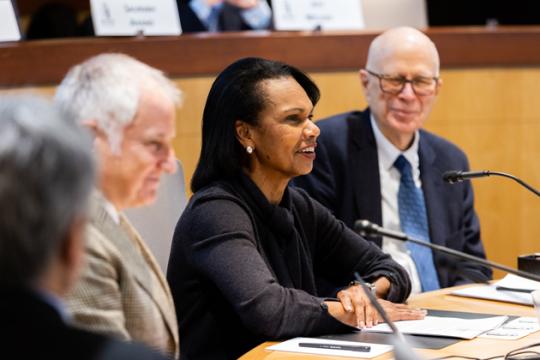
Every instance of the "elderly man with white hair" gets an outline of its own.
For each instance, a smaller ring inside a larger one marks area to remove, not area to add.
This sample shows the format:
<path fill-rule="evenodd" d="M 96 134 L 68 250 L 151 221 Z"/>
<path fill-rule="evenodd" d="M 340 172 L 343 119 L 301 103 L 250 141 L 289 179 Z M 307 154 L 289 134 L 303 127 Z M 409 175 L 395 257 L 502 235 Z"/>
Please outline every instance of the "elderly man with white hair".
<path fill-rule="evenodd" d="M 64 112 L 90 130 L 93 136 L 93 149 L 98 162 L 97 187 L 92 199 L 92 210 L 87 233 L 88 241 L 86 248 L 88 260 L 81 279 L 69 296 L 69 306 L 78 325 L 90 330 L 119 337 L 126 340 L 136 340 L 174 356 L 179 354 L 178 328 L 174 306 L 166 279 L 144 241 L 123 214 L 123 210 L 148 204 L 154 201 L 161 174 L 175 172 L 176 166 L 172 143 L 175 133 L 175 106 L 179 101 L 181 93 L 161 72 L 126 55 L 118 54 L 101 54 L 73 67 L 56 90 L 55 102 Z"/>
<path fill-rule="evenodd" d="M 76 125 L 68 122 L 46 100 L 25 96 L 1 96 L 0 101 L 0 239 L 0 335 L 2 341 L 2 354 L 12 354 L 11 358 L 24 359 L 47 358 L 52 359 L 108 360 L 121 359 L 141 360 L 145 359 L 162 360 L 164 356 L 139 345 L 116 340 L 73 327 L 66 311 L 63 299 L 77 280 L 84 257 L 84 231 L 88 210 L 88 199 L 93 187 L 95 171 L 88 136 Z"/>
<path fill-rule="evenodd" d="M 296 184 L 304 188 L 316 199 L 332 210 L 334 214 L 352 228 L 356 220 L 366 219 L 390 229 L 404 232 L 413 237 L 481 257 L 485 257 L 478 218 L 475 213 L 472 187 L 468 182 L 452 185 L 442 183 L 442 173 L 452 169 L 468 169 L 468 158 L 457 146 L 438 136 L 422 129 L 431 111 L 442 85 L 439 56 L 434 43 L 422 32 L 407 26 L 387 30 L 375 38 L 369 48 L 366 66 L 360 72 L 360 79 L 369 108 L 362 111 L 347 112 L 317 123 L 321 130 L 312 174 L 296 179 Z M 406 269 L 412 280 L 412 294 L 475 281 L 486 281 L 491 278 L 491 269 L 468 261 L 458 261 L 424 247 L 384 238 L 374 242 Z"/>

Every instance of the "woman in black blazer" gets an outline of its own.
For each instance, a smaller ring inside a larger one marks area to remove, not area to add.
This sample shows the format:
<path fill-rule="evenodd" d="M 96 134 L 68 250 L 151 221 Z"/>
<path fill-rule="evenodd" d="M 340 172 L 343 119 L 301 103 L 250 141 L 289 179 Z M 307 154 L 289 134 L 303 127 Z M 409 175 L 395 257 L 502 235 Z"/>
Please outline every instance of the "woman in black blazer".
<path fill-rule="evenodd" d="M 404 301 L 410 293 L 410 282 L 404 270 L 388 256 L 349 229 L 326 209 L 301 190 L 287 187 L 293 177 L 311 172 L 319 130 L 312 120 L 313 108 L 319 98 L 319 90 L 307 76 L 295 68 L 278 62 L 255 58 L 246 58 L 233 63 L 218 76 L 209 93 L 203 116 L 202 147 L 199 162 L 192 181 L 193 195 L 176 228 L 168 268 L 168 277 L 179 316 L 182 359 L 236 358 L 265 340 L 301 336 L 312 336 L 350 331 L 357 327 L 371 326 L 380 320 L 359 285 L 348 286 L 356 271 L 373 284 L 377 295 L 394 320 L 423 318 L 425 312 L 394 303 Z M 337 284 L 342 288 L 332 294 L 321 290 L 321 283 Z"/>

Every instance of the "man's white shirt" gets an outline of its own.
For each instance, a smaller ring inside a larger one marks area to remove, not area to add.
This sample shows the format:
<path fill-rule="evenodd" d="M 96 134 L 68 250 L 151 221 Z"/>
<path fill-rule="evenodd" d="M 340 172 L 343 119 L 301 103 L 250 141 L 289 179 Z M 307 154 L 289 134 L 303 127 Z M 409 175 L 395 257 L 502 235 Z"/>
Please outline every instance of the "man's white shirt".
<path fill-rule="evenodd" d="M 417 130 L 414 140 L 411 146 L 403 152 L 394 146 L 383 134 L 378 127 L 377 123 L 371 114 L 371 123 L 377 147 L 379 171 L 381 190 L 382 222 L 382 226 L 390 230 L 402 231 L 400 223 L 398 204 L 398 192 L 400 184 L 400 173 L 393 165 L 398 156 L 402 154 L 408 160 L 411 165 L 413 178 L 416 186 L 421 189 L 418 148 L 420 135 Z M 416 294 L 421 292 L 421 285 L 417 269 L 405 242 L 383 237 L 382 246 L 382 250 L 393 258 L 398 263 L 405 268 L 411 280 L 412 286 L 411 294 Z"/>

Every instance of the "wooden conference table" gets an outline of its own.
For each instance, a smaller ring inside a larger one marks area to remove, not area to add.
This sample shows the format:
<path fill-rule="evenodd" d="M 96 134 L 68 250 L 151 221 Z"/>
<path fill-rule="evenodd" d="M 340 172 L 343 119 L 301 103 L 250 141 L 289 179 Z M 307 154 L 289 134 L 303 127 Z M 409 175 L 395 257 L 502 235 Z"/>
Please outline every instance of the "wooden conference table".
<path fill-rule="evenodd" d="M 427 309 L 459 311 L 489 314 L 526 316 L 535 316 L 534 310 L 531 306 L 517 305 L 500 302 L 459 297 L 448 294 L 458 287 L 439 290 L 414 296 L 409 301 L 410 305 Z M 455 355 L 483 358 L 506 354 L 508 351 L 540 341 L 540 331 L 518 340 L 476 339 L 460 341 L 454 344 L 438 350 L 416 349 L 418 353 L 428 358 L 432 358 Z M 265 342 L 242 356 L 240 360 L 253 360 L 314 359 L 354 359 L 346 357 L 335 357 L 316 355 L 301 354 L 264 350 L 276 342 Z M 388 353 L 374 359 L 392 359 L 392 353 Z"/>

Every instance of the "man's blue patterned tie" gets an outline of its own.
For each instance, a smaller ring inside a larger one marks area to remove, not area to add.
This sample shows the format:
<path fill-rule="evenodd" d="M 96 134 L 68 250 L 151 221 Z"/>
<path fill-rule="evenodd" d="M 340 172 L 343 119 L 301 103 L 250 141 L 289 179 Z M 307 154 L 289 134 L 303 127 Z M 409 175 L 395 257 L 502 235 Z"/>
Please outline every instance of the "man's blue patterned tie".
<path fill-rule="evenodd" d="M 397 159 L 394 164 L 401 174 L 400 186 L 398 193 L 398 202 L 399 214 L 402 231 L 411 237 L 417 239 L 430 243 L 426 209 L 422 189 L 416 187 L 413 179 L 411 165 L 402 154 Z M 413 243 L 407 242 L 407 246 L 416 265 L 422 288 L 422 291 L 428 291 L 435 290 L 440 288 L 436 270 L 434 264 L 432 250 L 428 248 Z"/>

